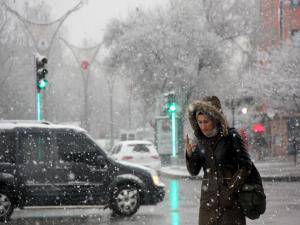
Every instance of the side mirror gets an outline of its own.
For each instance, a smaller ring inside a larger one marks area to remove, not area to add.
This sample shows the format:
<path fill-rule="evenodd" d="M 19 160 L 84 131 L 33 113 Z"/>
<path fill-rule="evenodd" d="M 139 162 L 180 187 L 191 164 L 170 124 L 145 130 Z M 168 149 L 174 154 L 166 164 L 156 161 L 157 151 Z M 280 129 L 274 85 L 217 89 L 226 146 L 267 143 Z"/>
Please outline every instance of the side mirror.
<path fill-rule="evenodd" d="M 102 167 L 106 165 L 106 160 L 104 156 L 102 155 L 98 155 L 96 159 L 97 159 L 97 164 L 101 166 Z"/>

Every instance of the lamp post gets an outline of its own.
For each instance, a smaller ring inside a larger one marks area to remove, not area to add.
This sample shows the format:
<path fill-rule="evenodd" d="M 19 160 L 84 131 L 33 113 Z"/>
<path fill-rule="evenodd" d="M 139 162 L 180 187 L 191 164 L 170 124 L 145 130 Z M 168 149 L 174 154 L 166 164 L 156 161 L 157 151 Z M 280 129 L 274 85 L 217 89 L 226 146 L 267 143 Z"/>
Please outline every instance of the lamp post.
<path fill-rule="evenodd" d="M 107 84 L 109 95 L 109 105 L 110 123 L 110 148 L 112 148 L 114 144 L 114 122 L 114 89 L 117 77 L 117 73 L 116 72 L 112 72 L 108 74 L 110 75 L 108 76 L 104 76 L 105 79 Z M 106 68 L 108 68 L 105 64 L 101 64 L 99 61 L 95 60 L 95 63 L 100 67 L 108 69 Z"/>
<path fill-rule="evenodd" d="M 82 76 L 83 84 L 83 96 L 84 100 L 83 113 L 83 119 L 81 120 L 81 124 L 85 129 L 89 131 L 88 112 L 89 112 L 88 91 L 90 72 L 90 67 L 94 61 L 97 54 L 102 44 L 102 42 L 95 45 L 91 47 L 79 47 L 71 44 L 64 39 L 60 38 L 64 43 L 71 51 L 76 60 L 80 70 Z"/>

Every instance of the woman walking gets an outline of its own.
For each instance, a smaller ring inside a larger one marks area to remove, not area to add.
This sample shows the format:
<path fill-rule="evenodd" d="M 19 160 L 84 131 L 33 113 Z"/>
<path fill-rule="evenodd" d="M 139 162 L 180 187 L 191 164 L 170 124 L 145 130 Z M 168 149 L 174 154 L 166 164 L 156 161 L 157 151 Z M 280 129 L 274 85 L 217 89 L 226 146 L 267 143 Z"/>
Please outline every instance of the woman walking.
<path fill-rule="evenodd" d="M 215 96 L 209 96 L 204 98 L 200 101 L 196 101 L 191 104 L 188 109 L 188 115 L 190 124 L 194 132 L 194 136 L 191 142 L 188 136 L 186 138 L 186 162 L 189 173 L 194 176 L 197 175 L 202 168 L 204 173 L 202 184 L 200 204 L 199 217 L 199 225 L 246 225 L 245 217 L 237 201 L 237 193 L 250 173 L 252 167 L 252 163 L 249 155 L 246 150 L 242 139 L 238 132 L 235 128 L 228 128 L 228 124 L 221 108 L 220 100 Z"/>

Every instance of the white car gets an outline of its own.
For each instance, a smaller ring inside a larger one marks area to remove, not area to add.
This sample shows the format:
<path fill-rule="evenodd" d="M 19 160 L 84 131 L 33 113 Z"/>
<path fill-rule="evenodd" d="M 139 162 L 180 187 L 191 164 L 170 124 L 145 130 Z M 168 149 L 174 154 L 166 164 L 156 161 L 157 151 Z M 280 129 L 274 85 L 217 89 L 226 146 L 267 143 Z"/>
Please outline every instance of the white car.
<path fill-rule="evenodd" d="M 152 168 L 156 170 L 159 170 L 161 166 L 161 161 L 158 153 L 155 147 L 152 142 L 148 141 L 140 140 L 134 140 L 130 141 L 122 141 L 118 143 L 112 148 L 111 157 L 116 160 L 125 161 L 138 164 Z"/>

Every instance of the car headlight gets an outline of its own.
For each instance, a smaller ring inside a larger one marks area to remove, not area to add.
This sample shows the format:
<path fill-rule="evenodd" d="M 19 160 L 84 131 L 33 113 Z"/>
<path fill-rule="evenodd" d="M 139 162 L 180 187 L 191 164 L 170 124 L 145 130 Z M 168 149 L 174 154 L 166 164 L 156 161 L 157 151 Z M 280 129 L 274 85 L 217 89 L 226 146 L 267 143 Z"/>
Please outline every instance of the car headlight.
<path fill-rule="evenodd" d="M 160 184 L 160 180 L 158 176 L 159 175 L 152 175 L 152 179 L 154 184 L 157 185 L 159 185 Z"/>
<path fill-rule="evenodd" d="M 162 187 L 166 186 L 161 182 L 159 177 L 157 173 L 153 171 L 151 171 L 151 175 L 153 183 L 157 186 L 164 186 Z"/>

